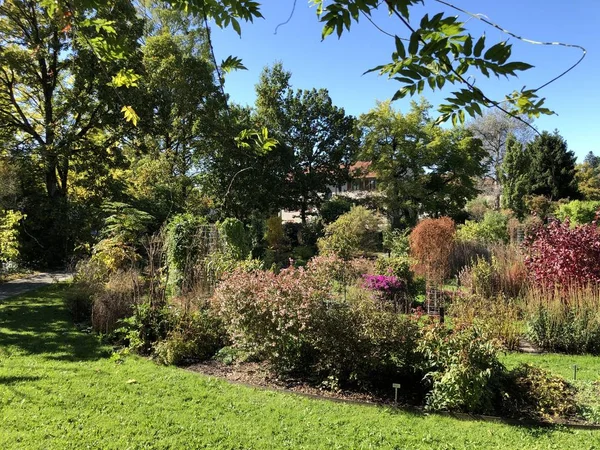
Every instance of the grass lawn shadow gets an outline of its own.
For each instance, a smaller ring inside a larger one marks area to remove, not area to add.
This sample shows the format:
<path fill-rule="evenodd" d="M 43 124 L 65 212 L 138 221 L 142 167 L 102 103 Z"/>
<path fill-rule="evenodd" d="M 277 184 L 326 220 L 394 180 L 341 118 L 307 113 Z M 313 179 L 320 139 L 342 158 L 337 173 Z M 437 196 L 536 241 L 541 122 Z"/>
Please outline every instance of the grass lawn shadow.
<path fill-rule="evenodd" d="M 10 353 L 14 351 L 27 354 L 42 355 L 49 359 L 71 361 L 87 361 L 100 359 L 109 355 L 108 349 L 102 346 L 96 336 L 80 332 L 73 326 L 69 313 L 64 305 L 62 297 L 66 286 L 62 285 L 53 285 L 42 289 L 6 299 L 0 303 L 0 346 Z"/>

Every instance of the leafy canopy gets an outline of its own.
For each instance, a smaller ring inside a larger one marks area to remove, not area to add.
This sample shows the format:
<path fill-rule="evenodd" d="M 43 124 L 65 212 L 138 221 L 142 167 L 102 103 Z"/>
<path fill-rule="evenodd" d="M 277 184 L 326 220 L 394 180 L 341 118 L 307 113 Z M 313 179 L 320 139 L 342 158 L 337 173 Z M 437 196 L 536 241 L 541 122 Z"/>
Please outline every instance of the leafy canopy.
<path fill-rule="evenodd" d="M 431 17 L 427 13 L 417 22 L 411 20 L 410 13 L 417 4 L 425 4 L 424 0 L 341 0 L 312 0 L 319 20 L 323 24 L 322 39 L 334 33 L 339 37 L 363 16 L 370 17 L 377 9 L 384 8 L 404 27 L 408 37 L 394 35 L 391 61 L 370 69 L 397 81 L 402 85 L 394 95 L 394 99 L 421 93 L 427 87 L 432 90 L 441 89 L 447 84 L 457 87 L 440 107 L 440 121 L 465 122 L 466 113 L 471 116 L 482 115 L 482 107 L 495 107 L 504 109 L 499 102 L 491 99 L 472 82 L 474 73 L 488 77 L 517 77 L 518 73 L 533 68 L 529 63 L 511 60 L 512 45 L 505 41 L 489 44 L 485 35 L 473 36 L 465 29 L 465 24 L 456 17 L 440 12 Z M 241 21 L 250 22 L 262 17 L 261 4 L 252 0 L 168 0 L 167 4 L 204 19 L 206 24 L 209 18 L 220 28 L 231 26 L 241 36 Z M 92 41 L 95 51 L 107 58 L 124 58 L 124 53 L 118 42 L 113 22 L 100 19 L 91 14 L 73 14 L 69 0 L 41 0 L 49 15 L 63 15 L 66 29 L 77 28 L 84 24 L 103 31 L 104 37 Z M 519 91 L 508 93 L 502 101 L 507 104 L 507 111 L 532 117 L 553 112 L 543 106 L 545 99 L 538 97 L 537 90 L 524 87 Z M 239 58 L 230 55 L 221 65 L 221 72 L 226 73 L 232 70 L 245 68 Z M 82 0 L 81 4 L 91 12 L 112 0 Z M 122 70 L 113 80 L 124 85 L 131 84 L 135 74 Z M 131 111 L 127 107 L 124 111 L 132 121 Z"/>

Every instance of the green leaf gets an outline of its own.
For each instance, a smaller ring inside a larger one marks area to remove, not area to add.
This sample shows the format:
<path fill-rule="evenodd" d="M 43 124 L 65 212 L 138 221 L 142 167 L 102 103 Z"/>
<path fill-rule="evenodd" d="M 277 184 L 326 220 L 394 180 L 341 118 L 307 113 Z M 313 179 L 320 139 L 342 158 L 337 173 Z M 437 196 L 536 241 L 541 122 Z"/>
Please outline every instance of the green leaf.
<path fill-rule="evenodd" d="M 504 56 L 507 48 L 504 42 L 501 42 L 494 45 L 488 49 L 484 55 L 484 59 L 498 62 L 497 61 L 501 60 Z"/>
<path fill-rule="evenodd" d="M 420 38 L 420 34 L 417 32 L 413 32 L 415 33 L 412 33 L 410 38 L 408 50 L 408 53 L 412 55 L 416 55 L 418 50 Z"/>
<path fill-rule="evenodd" d="M 402 69 L 404 70 L 400 71 L 400 74 L 415 80 L 418 80 L 422 78 L 422 76 L 417 72 L 413 70 L 407 69 Z"/>
<path fill-rule="evenodd" d="M 454 24 L 445 24 L 440 27 L 439 30 L 441 33 L 447 36 L 455 36 L 461 33 L 464 29 L 459 22 Z"/>
<path fill-rule="evenodd" d="M 521 62 L 511 62 L 502 66 L 502 69 L 509 73 L 513 73 L 516 71 L 523 71 L 528 70 L 534 67 L 533 65 L 527 63 Z"/>
<path fill-rule="evenodd" d="M 465 41 L 465 42 L 463 46 L 463 52 L 465 56 L 471 56 L 473 48 L 473 41 L 471 35 L 469 35 Z"/>
<path fill-rule="evenodd" d="M 436 80 L 438 88 L 441 89 L 444 85 L 446 80 L 444 76 L 440 75 L 438 76 L 437 76 Z"/>
<path fill-rule="evenodd" d="M 322 40 L 326 38 L 326 37 L 330 35 L 334 32 L 335 28 L 333 25 L 326 25 L 323 27 L 322 34 Z"/>
<path fill-rule="evenodd" d="M 396 92 L 392 98 L 392 102 L 404 97 L 410 93 L 411 89 L 411 87 L 407 86 L 405 86 Z"/>
<path fill-rule="evenodd" d="M 408 84 L 412 84 L 415 82 L 411 79 L 406 77 L 394 77 L 394 80 L 398 81 L 402 83 Z"/>
<path fill-rule="evenodd" d="M 236 18 L 232 17 L 231 19 L 231 23 L 232 27 L 239 36 L 241 36 L 241 28 L 239 22 Z"/>
<path fill-rule="evenodd" d="M 395 38 L 396 50 L 400 58 L 403 59 L 406 57 L 406 51 L 403 43 L 401 39 L 397 36 L 395 36 Z"/>
<path fill-rule="evenodd" d="M 363 72 L 362 76 L 363 75 L 373 72 L 379 71 L 383 69 L 389 65 L 380 65 Z"/>
<path fill-rule="evenodd" d="M 399 1 L 396 5 L 397 10 L 404 18 L 408 20 L 409 18 L 408 2 Z"/>
<path fill-rule="evenodd" d="M 138 86 L 138 80 L 142 77 L 137 74 L 131 69 L 121 69 L 116 75 L 112 77 L 112 81 L 108 83 L 109 86 L 116 87 L 125 87 L 129 88 Z"/>
<path fill-rule="evenodd" d="M 480 57 L 483 50 L 485 46 L 485 34 L 484 33 L 478 40 L 475 46 L 473 53 L 475 57 Z"/>
<path fill-rule="evenodd" d="M 243 64 L 241 59 L 237 57 L 232 56 L 228 56 L 225 60 L 222 61 L 221 66 L 221 70 L 225 73 L 229 73 L 236 70 L 248 70 Z"/>
<path fill-rule="evenodd" d="M 437 27 L 437 26 L 442 18 L 444 13 L 443 12 L 439 12 L 441 13 L 438 13 L 434 16 L 432 18 L 429 22 L 429 25 L 433 28 Z"/>

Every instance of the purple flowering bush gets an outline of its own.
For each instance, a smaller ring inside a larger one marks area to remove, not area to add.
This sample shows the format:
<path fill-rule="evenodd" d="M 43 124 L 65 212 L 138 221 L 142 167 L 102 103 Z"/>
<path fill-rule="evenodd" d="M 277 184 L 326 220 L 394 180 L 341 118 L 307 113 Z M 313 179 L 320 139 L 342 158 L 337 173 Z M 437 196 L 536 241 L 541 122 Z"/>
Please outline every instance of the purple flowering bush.
<path fill-rule="evenodd" d="M 363 276 L 362 287 L 376 294 L 376 296 L 386 304 L 391 304 L 395 312 L 402 312 L 406 313 L 410 312 L 411 301 L 408 294 L 406 282 L 393 275 L 377 275 L 367 274 Z"/>
<path fill-rule="evenodd" d="M 377 291 L 390 296 L 400 293 L 405 292 L 406 288 L 406 284 L 404 281 L 393 275 L 379 275 L 365 274 L 363 277 L 363 287 L 372 291 Z"/>

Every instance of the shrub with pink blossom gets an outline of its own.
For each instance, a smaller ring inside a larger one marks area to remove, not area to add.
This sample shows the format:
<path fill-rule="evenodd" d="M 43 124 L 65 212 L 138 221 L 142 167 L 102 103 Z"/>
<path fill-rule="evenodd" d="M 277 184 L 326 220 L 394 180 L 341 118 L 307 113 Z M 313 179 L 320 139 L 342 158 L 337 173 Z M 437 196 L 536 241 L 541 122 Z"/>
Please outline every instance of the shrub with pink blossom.
<path fill-rule="evenodd" d="M 277 274 L 267 271 L 244 272 L 240 270 L 236 270 L 228 275 L 219 285 L 212 299 L 212 303 L 218 314 L 222 318 L 230 338 L 235 346 L 271 363 L 274 367 L 283 372 L 294 372 L 310 364 L 313 354 L 310 343 L 315 341 L 314 334 L 325 313 L 327 303 L 331 301 L 331 292 L 328 286 L 321 283 L 305 269 L 290 267 Z"/>
<path fill-rule="evenodd" d="M 370 290 L 379 292 L 391 296 L 405 291 L 406 283 L 395 276 L 391 275 L 377 275 L 365 274 L 363 277 L 363 287 Z"/>

